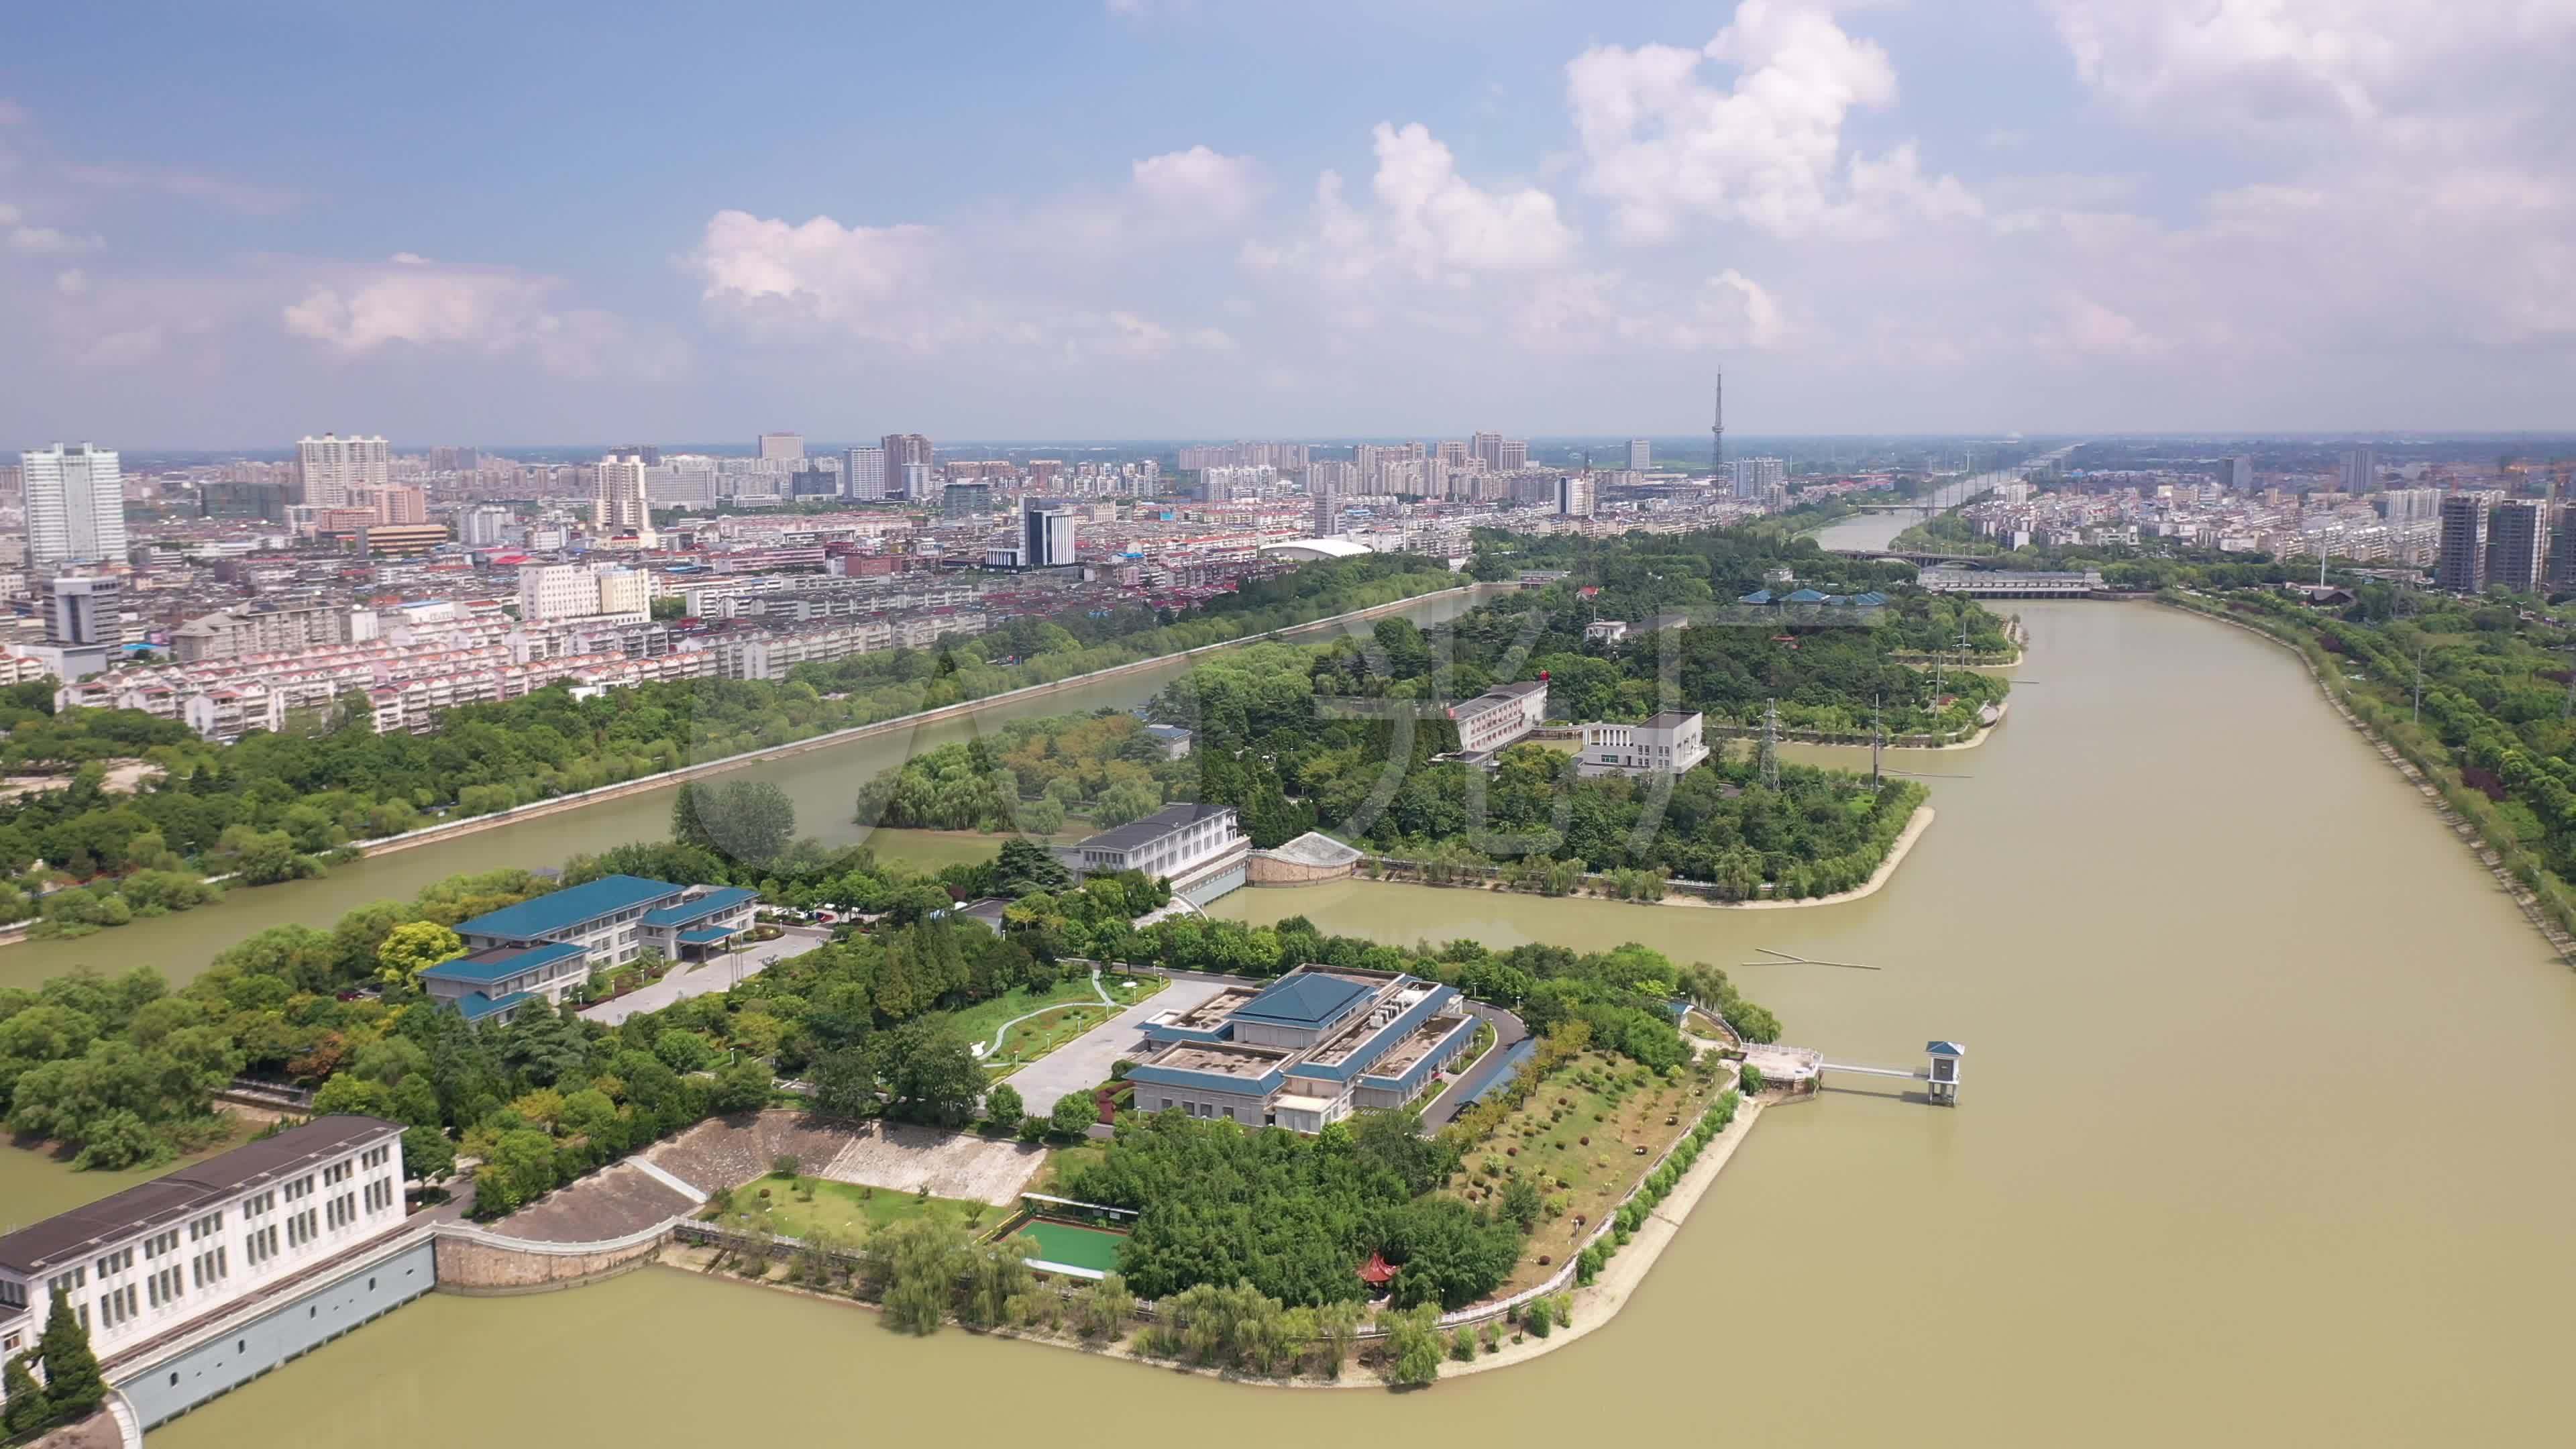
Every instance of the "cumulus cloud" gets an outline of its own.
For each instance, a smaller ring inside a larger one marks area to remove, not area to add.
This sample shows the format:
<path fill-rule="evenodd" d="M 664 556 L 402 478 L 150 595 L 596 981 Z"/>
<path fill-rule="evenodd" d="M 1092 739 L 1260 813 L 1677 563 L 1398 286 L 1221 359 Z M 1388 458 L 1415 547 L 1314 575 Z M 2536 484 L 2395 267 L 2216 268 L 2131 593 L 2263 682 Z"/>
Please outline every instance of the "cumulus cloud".
<path fill-rule="evenodd" d="M 687 264 L 701 281 L 701 301 L 713 318 L 742 336 L 760 341 L 887 346 L 922 355 L 962 348 L 1006 346 L 1026 357 L 1151 359 L 1179 349 L 1212 346 L 1201 331 L 1178 333 L 1135 308 L 1100 306 L 1037 287 L 1029 270 L 1015 264 L 1011 240 L 999 231 L 909 224 L 886 227 L 848 226 L 823 215 L 798 223 L 728 209 L 711 218 Z"/>
<path fill-rule="evenodd" d="M 1245 247 L 1244 260 L 1260 269 L 1308 269 L 1337 284 L 1356 285 L 1388 273 L 1451 286 L 1464 286 L 1482 275 L 1543 269 L 1566 262 L 1575 251 L 1576 235 L 1561 217 L 1555 198 L 1540 188 L 1485 189 L 1460 176 L 1453 153 L 1421 124 L 1379 124 L 1371 131 L 1377 164 L 1370 187 L 1371 205 L 1351 202 L 1340 174 L 1327 169 L 1318 179 L 1311 230 L 1284 242 L 1257 239 Z"/>
<path fill-rule="evenodd" d="M 401 347 L 531 359 L 551 373 L 574 378 L 667 370 L 673 360 L 667 350 L 640 346 L 618 319 L 605 312 L 556 305 L 559 281 L 503 267 L 440 264 L 411 253 L 399 253 L 382 266 L 337 267 L 280 310 L 287 334 L 316 341 L 347 355 L 364 355 Z"/>
<path fill-rule="evenodd" d="M 1742 221 L 1775 235 L 1879 231 L 1897 216 L 1960 217 L 1976 215 L 1979 204 L 1953 176 L 1924 176 L 1910 143 L 1873 159 L 1846 150 L 1844 129 L 1854 111 L 1890 108 L 1899 94 L 1894 66 L 1881 46 L 1843 31 L 1826 7 L 1793 0 L 1743 0 L 1729 25 L 1697 52 L 1662 44 L 1593 47 L 1567 65 L 1568 99 L 1583 157 L 1583 189 L 1608 201 L 1621 234 L 1639 242 L 1668 240 L 1692 214 Z M 1732 84 L 1722 89 L 1701 79 L 1708 62 L 1735 66 Z"/>
<path fill-rule="evenodd" d="M 1250 213 L 1260 197 L 1261 187 L 1257 169 L 1249 156 L 1226 156 L 1203 144 L 1133 162 L 1131 185 L 1141 201 L 1165 216 L 1220 225 L 1233 225 Z"/>

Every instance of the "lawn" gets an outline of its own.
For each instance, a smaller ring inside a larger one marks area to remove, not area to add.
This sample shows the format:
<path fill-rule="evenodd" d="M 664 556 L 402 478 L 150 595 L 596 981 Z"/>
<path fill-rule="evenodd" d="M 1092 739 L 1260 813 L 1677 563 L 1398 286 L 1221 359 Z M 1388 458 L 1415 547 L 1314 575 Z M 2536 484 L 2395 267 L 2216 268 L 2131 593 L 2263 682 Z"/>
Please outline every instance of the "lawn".
<path fill-rule="evenodd" d="M 1064 1176 L 1077 1167 L 1096 1167 L 1106 1160 L 1109 1151 L 1107 1143 L 1085 1141 L 1079 1143 L 1058 1147 L 1051 1151 L 1044 1168 L 1032 1181 L 1031 1191 L 1060 1196 Z"/>
<path fill-rule="evenodd" d="M 1004 1211 L 985 1203 L 935 1197 L 807 1177 L 788 1179 L 771 1174 L 735 1190 L 734 1201 L 755 1213 L 764 1201 L 769 1230 L 787 1237 L 808 1238 L 818 1226 L 846 1239 L 856 1239 L 881 1226 L 905 1218 L 928 1215 L 982 1228 Z"/>
<path fill-rule="evenodd" d="M 881 859 L 896 860 L 924 872 L 935 872 L 953 864 L 981 864 L 993 859 L 1003 842 L 1015 836 L 1001 832 L 955 831 L 910 828 L 876 827 L 869 831 L 862 843 L 871 846 Z M 1041 843 L 1068 844 L 1084 839 L 1093 831 L 1068 822 L 1068 829 Z"/>
<path fill-rule="evenodd" d="M 1464 1176 L 1452 1184 L 1469 1202 L 1497 1202 L 1512 1170 L 1535 1181 L 1554 1214 L 1542 1218 L 1525 1247 L 1523 1257 L 1501 1295 L 1539 1284 L 1561 1267 L 1593 1225 L 1602 1221 L 1659 1160 L 1669 1145 L 1693 1127 L 1715 1098 L 1717 1087 L 1687 1074 L 1670 1083 L 1625 1059 L 1588 1051 L 1558 1069 L 1485 1141 L 1466 1155 Z"/>
<path fill-rule="evenodd" d="M 989 1043 L 1004 1021 L 1057 1004 L 1099 1003 L 1087 977 L 1078 977 L 1038 992 L 1021 987 L 949 1014 L 948 1020 L 962 1038 L 973 1044 Z"/>

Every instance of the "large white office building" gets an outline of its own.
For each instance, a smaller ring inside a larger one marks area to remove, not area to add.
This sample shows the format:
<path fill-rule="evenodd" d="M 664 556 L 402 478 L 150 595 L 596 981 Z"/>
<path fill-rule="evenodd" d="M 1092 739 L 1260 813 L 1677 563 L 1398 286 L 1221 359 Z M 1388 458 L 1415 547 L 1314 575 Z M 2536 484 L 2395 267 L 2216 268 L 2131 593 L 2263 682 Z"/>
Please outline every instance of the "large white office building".
<path fill-rule="evenodd" d="M 298 441 L 298 461 L 306 505 L 319 508 L 345 507 L 354 489 L 387 487 L 391 484 L 389 443 L 383 436 L 344 438 L 327 432 L 322 438 L 305 437 Z"/>
<path fill-rule="evenodd" d="M 362 1115 L 333 1115 L 293 1128 L 0 1237 L 0 1358 L 32 1348 L 57 1296 L 69 1301 L 101 1361 L 227 1307 L 255 1298 L 275 1284 L 403 1222 L 401 1124 Z"/>
<path fill-rule="evenodd" d="M 1461 753 L 1471 757 L 1484 757 L 1522 738 L 1544 720 L 1548 693 L 1547 681 L 1530 681 L 1501 684 L 1473 699 L 1452 706 L 1447 712 L 1458 728 Z"/>
<path fill-rule="evenodd" d="M 846 450 L 843 474 L 843 493 L 852 499 L 874 501 L 886 497 L 887 473 L 887 452 L 883 446 L 869 447 L 851 447 Z"/>
<path fill-rule="evenodd" d="M 520 621 L 529 624 L 571 619 L 621 618 L 641 621 L 650 615 L 650 580 L 642 571 L 616 566 L 564 564 L 523 566 L 519 576 Z"/>
<path fill-rule="evenodd" d="M 123 561 L 127 547 L 119 454 L 84 442 L 21 452 L 21 464 L 27 524 L 28 564 L 38 574 L 79 562 Z"/>
<path fill-rule="evenodd" d="M 1149 816 L 1057 850 L 1058 858 L 1078 874 L 1103 874 L 1132 869 L 1170 882 L 1174 893 L 1202 906 L 1244 884 L 1251 842 L 1241 831 L 1235 808 L 1185 802 L 1169 806 Z"/>

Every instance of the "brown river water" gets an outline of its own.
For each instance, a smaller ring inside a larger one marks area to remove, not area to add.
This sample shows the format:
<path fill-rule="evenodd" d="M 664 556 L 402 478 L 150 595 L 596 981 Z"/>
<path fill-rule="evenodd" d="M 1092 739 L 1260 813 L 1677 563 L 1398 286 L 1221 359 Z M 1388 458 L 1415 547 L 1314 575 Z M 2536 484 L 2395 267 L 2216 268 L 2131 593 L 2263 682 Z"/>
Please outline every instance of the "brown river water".
<path fill-rule="evenodd" d="M 1770 1111 L 1617 1322 L 1534 1363 L 1409 1394 L 1256 1390 L 953 1331 L 920 1341 L 884 1333 L 870 1314 L 655 1268 L 583 1290 L 515 1300 L 431 1297 L 152 1434 L 166 1449 L 383 1449 L 450 1444 L 824 1442 L 966 1433 L 1118 1445 L 1180 1432 L 1260 1445 L 1485 1435 L 1522 1443 L 1594 1443 L 1605 1430 L 1674 1442 L 1808 1445 L 2563 1444 L 2576 1393 L 2563 1369 L 2576 1299 L 2576 979 L 2418 798 L 2340 723 L 2290 656 L 2240 631 L 2145 604 L 2025 605 L 2033 641 L 2009 722 L 1980 749 L 1890 756 L 1931 779 L 1938 820 L 1885 891 L 1844 906 L 1766 911 L 1650 907 L 1363 883 L 1234 894 L 1218 912 L 1264 921 L 1291 913 L 1380 938 L 1648 946 L 1721 965 L 1831 1059 L 1917 1067 L 1927 1037 L 1956 1037 L 1970 1049 L 1956 1111 L 1905 1101 L 1891 1083 L 1846 1076 L 1816 1102 Z M 1882 969 L 1754 964 L 1761 948 Z"/>

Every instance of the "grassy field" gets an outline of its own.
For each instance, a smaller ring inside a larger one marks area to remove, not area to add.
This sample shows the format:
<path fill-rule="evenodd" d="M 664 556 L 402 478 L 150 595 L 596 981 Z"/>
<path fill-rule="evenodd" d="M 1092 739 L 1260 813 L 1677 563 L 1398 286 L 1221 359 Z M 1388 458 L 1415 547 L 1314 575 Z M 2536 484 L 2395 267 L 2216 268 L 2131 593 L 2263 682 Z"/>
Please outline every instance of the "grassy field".
<path fill-rule="evenodd" d="M 1031 1191 L 1061 1196 L 1063 1176 L 1076 1167 L 1097 1166 L 1107 1158 L 1108 1146 L 1104 1143 L 1086 1141 L 1081 1143 L 1055 1148 L 1051 1151 L 1044 1168 L 1032 1181 Z"/>
<path fill-rule="evenodd" d="M 771 1175 L 735 1190 L 734 1203 L 757 1214 L 765 1210 L 769 1230 L 785 1236 L 807 1239 L 818 1226 L 845 1239 L 864 1236 L 866 1232 L 904 1218 L 927 1215 L 984 1227 L 992 1226 L 1004 1211 L 985 1203 L 939 1198 L 808 1177 L 789 1179 Z M 764 1200 L 758 1195 L 765 1189 L 770 1195 Z"/>
<path fill-rule="evenodd" d="M 1689 1075 L 1670 1083 L 1624 1059 L 1588 1051 L 1551 1074 L 1487 1141 L 1469 1153 L 1455 1188 L 1472 1203 L 1497 1202 L 1513 1171 L 1537 1183 L 1553 1214 L 1542 1218 L 1511 1278 L 1499 1292 L 1506 1294 L 1540 1283 L 1561 1267 L 1590 1228 L 1608 1216 L 1672 1143 L 1694 1126 L 1715 1097 L 1716 1088 Z"/>
<path fill-rule="evenodd" d="M 1087 977 L 1080 977 L 1039 992 L 1020 987 L 950 1014 L 949 1023 L 969 1043 L 988 1043 L 1005 1021 L 1053 1005 L 1081 1003 L 1099 1004 Z"/>
<path fill-rule="evenodd" d="M 1015 837 L 1002 833 L 879 827 L 870 830 L 863 842 L 873 848 L 881 859 L 899 862 L 932 873 L 954 864 L 980 864 L 992 859 L 1004 841 Z M 1069 821 L 1066 829 L 1039 843 L 1066 844 L 1076 842 L 1095 832 Z"/>

